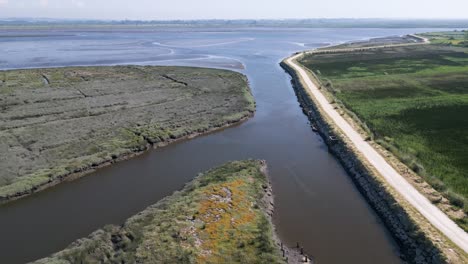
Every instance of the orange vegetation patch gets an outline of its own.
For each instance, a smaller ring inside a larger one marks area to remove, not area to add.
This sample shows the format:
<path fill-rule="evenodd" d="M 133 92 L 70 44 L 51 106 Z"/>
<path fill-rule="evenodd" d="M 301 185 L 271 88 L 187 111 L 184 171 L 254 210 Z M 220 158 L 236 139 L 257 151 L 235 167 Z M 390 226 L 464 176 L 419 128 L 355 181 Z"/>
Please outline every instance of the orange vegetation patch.
<path fill-rule="evenodd" d="M 252 206 L 254 202 L 248 194 L 249 183 L 244 179 L 236 179 L 229 182 L 217 184 L 207 187 L 203 192 L 205 199 L 201 201 L 197 218 L 204 222 L 204 226 L 195 231 L 202 242 L 198 246 L 202 254 L 198 256 L 199 263 L 219 263 L 225 260 L 223 253 L 232 248 L 236 248 L 243 247 L 247 241 L 252 241 L 255 235 L 248 230 L 255 225 L 258 218 Z M 246 254 L 254 254 L 254 252 L 245 248 L 245 250 L 250 252 L 243 252 Z"/>

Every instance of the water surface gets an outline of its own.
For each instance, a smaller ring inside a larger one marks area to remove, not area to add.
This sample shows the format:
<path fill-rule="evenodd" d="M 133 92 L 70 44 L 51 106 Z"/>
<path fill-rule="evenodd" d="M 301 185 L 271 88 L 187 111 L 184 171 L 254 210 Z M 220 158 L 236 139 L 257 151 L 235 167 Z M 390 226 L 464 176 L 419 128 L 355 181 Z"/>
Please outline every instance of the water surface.
<path fill-rule="evenodd" d="M 248 76 L 257 104 L 256 117 L 236 127 L 151 151 L 139 157 L 104 168 L 88 176 L 4 206 L 0 207 L 0 259 L 2 263 L 21 263 L 43 257 L 62 249 L 75 240 L 107 224 L 121 224 L 129 217 L 182 187 L 198 173 L 231 160 L 254 158 L 267 160 L 276 202 L 275 221 L 281 239 L 289 245 L 301 244 L 306 252 L 315 257 L 318 263 L 383 263 L 399 263 L 394 242 L 376 216 L 366 203 L 340 165 L 329 153 L 321 138 L 312 132 L 300 108 L 290 83 L 290 77 L 277 65 L 281 60 L 296 51 L 353 40 L 426 31 L 430 29 L 219 29 L 114 30 L 89 31 L 83 30 L 53 30 L 34 32 L 0 31 L 0 69 L 86 65 L 139 64 L 150 65 L 183 65 L 225 68 L 242 72 Z"/>

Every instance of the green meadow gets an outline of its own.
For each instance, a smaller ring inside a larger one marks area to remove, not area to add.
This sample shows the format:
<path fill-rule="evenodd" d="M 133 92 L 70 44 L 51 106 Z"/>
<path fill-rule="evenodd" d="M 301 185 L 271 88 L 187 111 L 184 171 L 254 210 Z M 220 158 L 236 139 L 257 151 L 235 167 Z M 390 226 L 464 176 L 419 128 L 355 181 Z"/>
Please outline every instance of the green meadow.
<path fill-rule="evenodd" d="M 386 48 L 349 53 L 322 54 L 308 55 L 302 59 L 301 63 L 313 71 L 321 81 L 324 87 L 334 94 L 337 102 L 356 114 L 361 121 L 368 127 L 374 140 L 395 154 L 413 170 L 425 178 L 434 188 L 443 193 L 453 204 L 467 211 L 468 183 L 468 49 L 461 45 L 435 42 L 439 44 Z M 467 223 L 459 223 L 463 226 Z"/>

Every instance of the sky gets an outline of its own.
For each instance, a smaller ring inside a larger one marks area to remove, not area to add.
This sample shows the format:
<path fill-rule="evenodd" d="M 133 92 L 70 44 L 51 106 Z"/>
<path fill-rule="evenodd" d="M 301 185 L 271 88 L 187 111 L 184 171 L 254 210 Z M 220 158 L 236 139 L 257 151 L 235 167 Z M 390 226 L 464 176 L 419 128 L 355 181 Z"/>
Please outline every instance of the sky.
<path fill-rule="evenodd" d="M 299 18 L 464 18 L 468 18 L 468 0 L 173 0 L 172 0 L 0 0 L 0 18 L 23 17 L 86 19 L 108 19 L 157 20 L 180 19 L 266 19 Z"/>

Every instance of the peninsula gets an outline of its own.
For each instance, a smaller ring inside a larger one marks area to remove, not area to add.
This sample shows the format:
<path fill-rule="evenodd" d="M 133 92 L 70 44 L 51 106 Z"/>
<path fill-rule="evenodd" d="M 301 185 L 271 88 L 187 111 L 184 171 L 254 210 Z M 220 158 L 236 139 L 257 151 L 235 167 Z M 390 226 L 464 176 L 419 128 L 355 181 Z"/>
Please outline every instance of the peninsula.
<path fill-rule="evenodd" d="M 2 108 L 0 114 L 0 202 L 6 202 L 23 197 L 66 180 L 70 180 L 93 171 L 98 168 L 139 154 L 153 147 L 163 146 L 174 141 L 187 138 L 235 124 L 253 115 L 256 107 L 246 77 L 242 74 L 226 70 L 180 67 L 124 66 L 110 67 L 75 67 L 39 69 L 0 71 L 0 102 Z"/>

